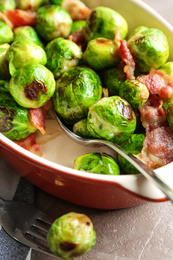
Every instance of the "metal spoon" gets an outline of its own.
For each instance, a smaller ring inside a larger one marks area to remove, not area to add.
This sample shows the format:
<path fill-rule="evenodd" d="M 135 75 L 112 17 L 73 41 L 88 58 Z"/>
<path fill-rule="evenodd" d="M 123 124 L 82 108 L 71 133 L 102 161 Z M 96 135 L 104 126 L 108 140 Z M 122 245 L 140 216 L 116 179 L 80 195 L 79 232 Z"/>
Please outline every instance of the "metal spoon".
<path fill-rule="evenodd" d="M 151 168 L 150 168 L 137 158 L 128 152 L 126 151 L 120 146 L 116 144 L 109 141 L 97 139 L 89 139 L 83 138 L 75 134 L 68 128 L 62 123 L 55 111 L 55 116 L 60 126 L 68 136 L 76 142 L 82 145 L 87 146 L 97 147 L 104 146 L 108 146 L 129 161 L 134 167 L 138 169 L 140 173 L 141 173 L 148 179 L 157 185 L 168 198 L 173 202 L 173 190 L 157 176 Z"/>

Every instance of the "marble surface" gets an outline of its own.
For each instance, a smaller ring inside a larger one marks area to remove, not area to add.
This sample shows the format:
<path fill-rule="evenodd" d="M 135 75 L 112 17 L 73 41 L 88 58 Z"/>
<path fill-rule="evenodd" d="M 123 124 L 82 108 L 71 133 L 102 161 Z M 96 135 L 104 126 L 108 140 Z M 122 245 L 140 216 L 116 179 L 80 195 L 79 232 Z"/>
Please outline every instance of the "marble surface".
<path fill-rule="evenodd" d="M 119 210 L 100 210 L 90 209 L 74 205 L 56 198 L 36 188 L 35 187 L 36 197 L 36 204 L 39 209 L 47 212 L 54 217 L 58 217 L 70 211 L 81 212 L 85 213 L 92 219 L 97 235 L 97 240 L 96 244 L 90 252 L 84 256 L 79 258 L 81 260 L 163 260 L 168 260 L 173 259 L 173 249 L 172 245 L 173 239 L 173 208 L 171 202 L 155 203 L 146 202 L 135 207 Z M 1 178 L 1 182 L 0 195 L 5 197 L 8 199 L 12 199 L 18 183 L 20 176 L 15 172 L 0 158 L 0 173 L 2 177 L 4 173 L 5 178 Z M 173 7 L 173 0 L 145 0 L 145 2 L 151 6 L 156 10 L 172 24 L 173 24 L 173 17 L 172 13 Z M 30 251 L 27 260 L 52 260 L 56 258 L 46 256 L 35 251 Z M 14 255 L 11 247 L 7 249 L 12 252 L 10 257 L 6 255 L 3 260 L 25 260 L 27 256 L 23 255 Z"/>

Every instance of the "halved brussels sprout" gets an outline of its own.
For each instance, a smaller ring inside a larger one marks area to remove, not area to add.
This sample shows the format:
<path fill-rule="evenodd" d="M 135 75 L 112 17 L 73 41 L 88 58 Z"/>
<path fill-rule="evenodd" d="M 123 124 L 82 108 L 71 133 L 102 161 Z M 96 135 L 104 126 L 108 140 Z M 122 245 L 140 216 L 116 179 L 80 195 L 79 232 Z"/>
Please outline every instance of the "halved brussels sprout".
<path fill-rule="evenodd" d="M 23 38 L 23 39 L 15 41 L 12 43 L 7 52 L 7 58 L 9 62 L 9 70 L 11 75 L 13 75 L 14 74 L 16 70 L 25 65 L 29 65 L 35 63 L 45 65 L 47 61 L 47 57 L 45 51 L 40 46 L 36 44 L 32 41 L 26 38 Z"/>
<path fill-rule="evenodd" d="M 102 95 L 102 91 L 101 82 L 99 77 L 92 69 L 84 67 L 72 67 L 67 70 L 57 81 L 56 88 L 53 98 L 53 102 L 55 110 L 62 120 L 67 124 L 72 125 L 78 121 L 86 117 L 88 112 L 88 108 L 93 104 L 100 99 Z"/>
<path fill-rule="evenodd" d="M 6 10 L 14 10 L 16 8 L 16 4 L 15 0 L 1 0 L 0 3 L 0 12 L 2 12 Z"/>
<path fill-rule="evenodd" d="M 40 37 L 41 37 L 46 41 L 50 41 L 58 37 L 62 37 L 67 38 L 70 33 L 73 21 L 72 20 L 68 12 L 60 6 L 56 5 L 48 5 L 46 6 L 40 7 L 37 12 L 35 23 L 35 26 L 36 30 Z"/>
<path fill-rule="evenodd" d="M 96 233 L 94 229 L 93 230 L 93 225 L 90 219 L 86 215 L 74 212 L 70 212 L 60 217 L 54 221 L 49 230 L 47 236 L 47 242 L 50 249 L 55 255 L 59 256 L 63 259 L 72 259 L 81 256 L 86 253 L 95 245 L 96 239 Z"/>
<path fill-rule="evenodd" d="M 92 173 L 102 174 L 109 175 L 118 175 L 120 174 L 120 170 L 118 165 L 112 157 L 106 154 L 96 153 L 88 153 L 90 154 L 85 154 L 76 158 L 74 162 L 74 164 L 73 168 L 77 170 L 84 171 Z"/>
<path fill-rule="evenodd" d="M 105 7 L 101 6 L 93 9 L 91 11 L 86 20 L 86 24 L 84 28 L 84 34 L 87 41 L 100 37 L 102 37 L 114 40 L 117 29 L 118 28 L 119 28 L 121 37 L 123 39 L 127 36 L 128 26 L 126 20 L 117 12 L 112 9 Z"/>
<path fill-rule="evenodd" d="M 44 66 L 40 64 L 29 64 L 31 65 L 24 66 L 17 70 L 11 78 L 10 81 L 9 87 L 11 95 L 13 96 L 17 103 L 24 107 L 31 108 L 36 108 L 40 107 L 47 101 L 51 98 L 55 90 L 55 80 L 53 75 L 51 71 L 50 71 Z"/>
<path fill-rule="evenodd" d="M 101 80 L 102 78 L 103 86 L 108 89 L 109 95 L 110 96 L 119 95 L 120 87 L 122 82 L 126 80 L 126 75 L 123 70 L 123 68 L 113 67 L 106 70 L 102 71 Z"/>
<path fill-rule="evenodd" d="M 10 46 L 8 43 L 3 43 L 5 44 L 0 44 L 0 80 L 8 80 L 10 79 L 9 68 L 9 63 L 7 59 L 7 52 Z"/>
<path fill-rule="evenodd" d="M 73 125 L 73 131 L 75 134 L 80 136 L 84 138 L 93 138 L 93 137 L 88 130 L 87 125 L 87 119 L 85 119 L 87 118 L 83 119 L 77 122 Z"/>
<path fill-rule="evenodd" d="M 143 145 L 143 142 L 145 138 L 145 135 L 143 134 L 133 134 L 128 140 L 127 142 L 122 145 L 122 149 L 123 148 L 128 152 L 134 155 L 136 155 L 140 153 L 142 149 Z M 118 162 L 124 173 L 131 174 L 138 174 L 139 172 L 132 164 L 123 157 L 122 156 L 118 154 Z"/>
<path fill-rule="evenodd" d="M 147 72 L 152 68 L 157 69 L 163 65 L 167 60 L 169 56 L 169 47 L 168 42 L 166 37 L 162 31 L 158 29 L 150 28 L 151 29 L 142 30 L 133 35 L 128 41 L 128 46 L 133 56 L 136 63 L 138 69 L 142 72 Z"/>
<path fill-rule="evenodd" d="M 133 109 L 137 109 L 143 105 L 148 99 L 150 94 L 146 85 L 142 83 L 137 80 L 133 79 L 129 79 L 122 82 L 119 93 L 119 95 L 129 102 L 129 103 Z"/>
<path fill-rule="evenodd" d="M 12 30 L 11 29 L 4 21 L 0 20 L 0 44 L 5 43 L 11 43 L 13 41 L 14 35 Z"/>
<path fill-rule="evenodd" d="M 120 144 L 124 142 L 132 135 L 135 130 L 136 126 L 136 118 L 135 114 L 130 105 L 127 101 L 122 98 L 118 96 L 113 96 L 111 97 L 105 97 L 100 100 L 89 107 L 89 111 L 87 119 L 87 127 L 89 131 L 94 137 L 111 141 Z"/>
<path fill-rule="evenodd" d="M 44 0 L 18 0 L 18 8 L 24 10 L 37 10 L 44 2 Z"/>
<path fill-rule="evenodd" d="M 43 44 L 39 38 L 37 33 L 34 28 L 33 28 L 30 26 L 19 26 L 21 27 L 16 27 L 14 30 L 14 41 L 20 40 L 24 38 L 26 38 L 32 41 L 38 45 L 43 48 L 44 47 Z"/>
<path fill-rule="evenodd" d="M 166 74 L 173 75 L 173 62 L 169 61 L 171 62 L 167 62 L 158 69 L 160 71 Z"/>
<path fill-rule="evenodd" d="M 32 133 L 36 132 L 37 128 L 35 128 L 30 119 L 29 109 L 23 107 L 17 104 L 10 94 L 10 93 L 5 92 L 1 92 L 0 95 L 0 132 L 8 138 L 12 140 L 20 140 L 25 138 Z"/>
<path fill-rule="evenodd" d="M 45 51 L 47 55 L 47 62 L 46 67 L 52 71 L 56 79 L 64 72 L 68 69 L 68 68 L 77 66 L 79 62 L 82 58 L 83 54 L 79 46 L 75 43 L 69 40 L 60 37 L 55 39 L 48 43 L 45 49 Z"/>
<path fill-rule="evenodd" d="M 96 38 L 88 42 L 87 47 L 84 53 L 84 59 L 89 66 L 94 69 L 97 70 L 105 69 L 116 65 L 120 62 L 119 49 L 119 45 L 115 42 L 112 40 L 101 37 L 100 38 Z"/>

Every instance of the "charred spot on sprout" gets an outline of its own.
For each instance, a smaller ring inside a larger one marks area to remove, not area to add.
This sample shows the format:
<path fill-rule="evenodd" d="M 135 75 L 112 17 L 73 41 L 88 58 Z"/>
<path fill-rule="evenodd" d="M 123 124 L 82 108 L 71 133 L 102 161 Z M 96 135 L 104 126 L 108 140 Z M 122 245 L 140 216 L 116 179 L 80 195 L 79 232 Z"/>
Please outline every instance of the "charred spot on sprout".
<path fill-rule="evenodd" d="M 24 87 L 24 91 L 26 98 L 27 98 L 31 100 L 38 100 L 40 93 L 43 94 L 41 93 L 46 93 L 47 91 L 47 86 L 43 83 L 39 81 L 34 81 L 32 82 L 30 83 L 32 84 L 26 84 L 25 89 Z"/>
<path fill-rule="evenodd" d="M 68 252 L 74 250 L 77 246 L 77 244 L 71 243 L 67 242 L 69 241 L 65 241 L 62 243 L 60 243 L 60 249 L 65 252 Z"/>
<path fill-rule="evenodd" d="M 5 132 L 9 132 L 13 127 L 13 123 L 12 122 L 14 118 L 15 111 L 12 109 L 7 109 L 6 107 L 0 106 L 0 132 L 5 133 Z"/>
<path fill-rule="evenodd" d="M 131 108 L 130 104 L 126 104 L 123 102 L 120 103 L 120 104 L 122 111 L 122 113 L 123 117 L 130 121 L 133 120 L 134 120 L 134 113 L 132 109 Z"/>

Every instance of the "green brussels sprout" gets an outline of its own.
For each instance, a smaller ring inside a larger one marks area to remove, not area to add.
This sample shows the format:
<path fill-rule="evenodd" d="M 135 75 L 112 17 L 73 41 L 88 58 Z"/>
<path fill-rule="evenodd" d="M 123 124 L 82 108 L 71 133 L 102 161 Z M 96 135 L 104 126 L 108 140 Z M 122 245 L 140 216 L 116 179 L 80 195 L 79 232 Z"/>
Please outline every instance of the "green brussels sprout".
<path fill-rule="evenodd" d="M 40 37 L 41 37 L 46 41 L 50 41 L 58 37 L 62 37 L 67 38 L 70 33 L 72 25 L 73 22 L 71 17 L 67 11 L 60 6 L 56 5 L 47 5 L 49 6 L 44 6 L 39 8 L 37 12 L 35 23 L 35 28 Z"/>
<path fill-rule="evenodd" d="M 50 0 L 50 3 L 54 5 L 61 5 L 63 0 Z"/>
<path fill-rule="evenodd" d="M 0 3 L 0 12 L 2 12 L 6 10 L 14 10 L 16 8 L 16 4 L 15 0 L 1 0 Z"/>
<path fill-rule="evenodd" d="M 140 153 L 142 149 L 143 145 L 143 142 L 145 138 L 145 135 L 143 134 L 133 134 L 128 140 L 127 142 L 122 145 L 122 148 L 128 152 L 134 155 L 136 155 Z M 118 154 L 118 162 L 123 171 L 128 174 L 138 174 L 139 172 L 133 165 L 122 156 Z"/>
<path fill-rule="evenodd" d="M 126 21 L 120 14 L 113 10 L 109 8 L 100 6 L 93 9 L 91 11 L 86 20 L 86 24 L 84 28 L 84 35 L 87 41 L 100 37 L 108 38 L 113 40 L 115 37 L 115 33 L 116 35 L 117 28 L 119 28 L 121 37 L 123 39 L 127 36 L 128 26 Z"/>
<path fill-rule="evenodd" d="M 169 103 L 166 109 L 166 118 L 171 129 L 173 130 L 173 99 L 172 102 Z"/>
<path fill-rule="evenodd" d="M 5 44 L 0 44 L 0 80 L 8 80 L 10 79 L 9 68 L 9 63 L 7 59 L 7 52 L 10 46 L 8 43 L 3 43 Z"/>
<path fill-rule="evenodd" d="M 21 27 L 16 27 L 14 30 L 14 41 L 20 40 L 24 38 L 26 38 L 32 41 L 38 45 L 43 48 L 44 47 L 43 44 L 39 38 L 37 33 L 34 28 L 33 28 L 30 26 L 19 26 Z"/>
<path fill-rule="evenodd" d="M 95 245 L 96 239 L 96 233 L 94 229 L 93 230 L 93 225 L 89 217 L 85 216 L 87 215 L 71 212 L 60 217 L 54 221 L 49 230 L 47 236 L 47 242 L 50 249 L 55 255 L 59 256 L 64 259 L 72 259 L 81 256 L 86 253 Z"/>
<path fill-rule="evenodd" d="M 76 31 L 78 31 L 82 29 L 86 24 L 86 21 L 84 20 L 76 20 L 78 21 L 74 21 L 72 25 L 72 27 L 70 33 L 71 34 Z"/>
<path fill-rule="evenodd" d="M 101 37 L 100 38 L 96 38 L 88 42 L 87 47 L 84 53 L 84 59 L 89 66 L 94 69 L 97 70 L 105 69 L 116 65 L 120 62 L 119 49 L 119 45 L 115 42 L 109 39 L 108 39 Z"/>
<path fill-rule="evenodd" d="M 171 62 L 167 62 L 158 69 L 160 71 L 166 74 L 173 75 L 173 62 L 169 61 Z"/>
<path fill-rule="evenodd" d="M 88 130 L 87 127 L 87 119 L 85 119 L 87 118 L 83 119 L 77 122 L 73 125 L 73 132 L 77 135 L 84 138 L 92 138 L 92 136 Z"/>
<path fill-rule="evenodd" d="M 92 69 L 83 67 L 72 67 L 67 70 L 57 81 L 56 88 L 53 98 L 53 102 L 55 110 L 60 118 L 67 124 L 72 125 L 78 121 L 86 117 L 88 112 L 88 108 L 93 104 L 100 99 L 102 95 L 102 91 L 101 82 L 99 77 Z"/>
<path fill-rule="evenodd" d="M 89 131 L 94 137 L 114 142 L 120 144 L 124 142 L 132 135 L 135 130 L 136 126 L 136 118 L 135 114 L 130 105 L 127 101 L 122 98 L 118 96 L 113 96 L 111 97 L 105 97 L 101 99 L 97 102 L 90 106 L 87 119 L 87 127 Z"/>
<path fill-rule="evenodd" d="M 123 70 L 122 68 L 114 67 L 108 69 L 103 71 L 102 74 L 102 78 L 103 86 L 108 89 L 109 95 L 110 96 L 119 95 L 119 93 L 120 87 L 122 82 L 126 80 L 126 75 Z"/>
<path fill-rule="evenodd" d="M 13 41 L 14 35 L 13 31 L 11 29 L 4 21 L 0 20 L 0 44 L 5 43 L 11 43 Z"/>
<path fill-rule="evenodd" d="M 0 80 L 0 93 L 3 94 L 1 93 L 5 92 L 9 93 L 9 81 L 5 80 Z"/>
<path fill-rule="evenodd" d="M 73 168 L 77 170 L 84 171 L 92 173 L 102 174 L 109 175 L 119 175 L 120 173 L 120 169 L 118 165 L 112 157 L 106 154 L 96 153 L 88 153 L 90 154 L 85 154 L 76 158 L 74 162 L 74 164 Z"/>
<path fill-rule="evenodd" d="M 136 28 L 135 28 L 128 38 L 129 39 L 130 38 L 137 33 L 142 31 L 148 29 L 148 28 L 144 26 L 140 26 Z"/>
<path fill-rule="evenodd" d="M 46 67 L 53 72 L 54 75 L 56 79 L 64 73 L 68 68 L 77 66 L 79 62 L 82 58 L 83 54 L 79 46 L 75 43 L 69 40 L 60 37 L 55 39 L 48 43 L 45 49 L 45 51 L 47 55 L 47 62 Z"/>
<path fill-rule="evenodd" d="M 129 79 L 122 82 L 119 93 L 119 95 L 129 102 L 129 103 L 133 109 L 137 109 L 143 105 L 148 99 L 150 94 L 146 85 L 142 83 L 137 80 L 133 79 Z"/>
<path fill-rule="evenodd" d="M 14 74 L 16 70 L 25 65 L 29 65 L 34 63 L 38 63 L 44 65 L 45 65 L 47 61 L 47 57 L 45 52 L 40 46 L 36 44 L 32 41 L 26 38 L 22 38 L 24 39 L 18 40 L 12 43 L 7 52 L 7 58 L 9 62 L 9 70 L 11 75 L 13 75 Z"/>
<path fill-rule="evenodd" d="M 35 128 L 30 119 L 29 109 L 23 107 L 17 104 L 13 98 L 11 97 L 10 93 L 5 92 L 1 92 L 0 95 L 0 132 L 8 138 L 12 140 L 20 140 L 25 138 L 32 133 L 36 132 L 37 128 Z"/>
<path fill-rule="evenodd" d="M 51 98 L 55 90 L 55 80 L 53 75 L 51 71 L 50 71 L 44 66 L 40 64 L 29 64 L 31 65 L 24 66 L 17 70 L 11 78 L 10 81 L 9 85 L 9 89 L 11 94 L 18 104 L 24 107 L 31 108 L 37 108 L 42 106 L 45 102 Z"/>
<path fill-rule="evenodd" d="M 33 0 L 35 1 L 31 0 L 18 0 L 18 8 L 24 10 L 31 10 L 29 9 L 33 10 L 37 10 L 44 2 L 44 0 Z"/>
<path fill-rule="evenodd" d="M 166 37 L 162 31 L 158 29 L 150 28 L 151 29 L 142 30 L 133 35 L 128 41 L 128 46 L 133 56 L 136 63 L 138 69 L 142 72 L 147 72 L 152 68 L 157 69 L 163 65 L 167 60 L 169 56 L 169 47 L 168 42 Z"/>

